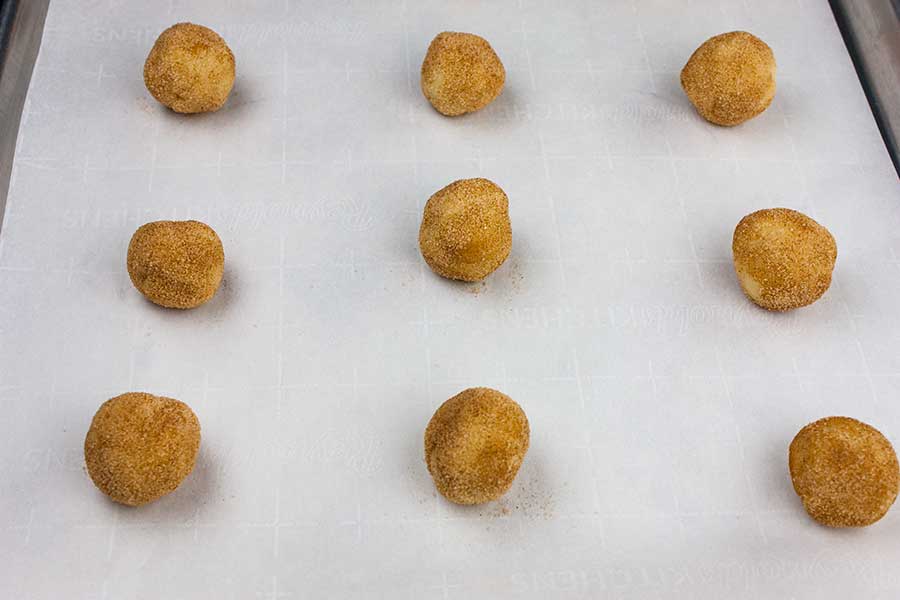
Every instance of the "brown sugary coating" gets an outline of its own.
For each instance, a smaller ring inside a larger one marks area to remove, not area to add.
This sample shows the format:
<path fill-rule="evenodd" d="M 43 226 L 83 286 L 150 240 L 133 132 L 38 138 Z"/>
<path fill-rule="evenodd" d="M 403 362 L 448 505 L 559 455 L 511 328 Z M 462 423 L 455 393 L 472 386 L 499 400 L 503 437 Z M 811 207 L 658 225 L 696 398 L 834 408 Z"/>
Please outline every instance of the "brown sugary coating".
<path fill-rule="evenodd" d="M 761 210 L 746 216 L 738 223 L 733 236 L 733 255 L 735 271 L 745 294 L 758 305 L 769 310 L 784 311 L 808 305 L 819 299 L 829 288 L 837 255 L 835 240 L 827 229 L 800 212 L 783 208 Z"/>
<path fill-rule="evenodd" d="M 124 505 L 136 506 L 148 503 L 174 491 L 193 470 L 200 443 L 200 427 L 197 417 L 187 405 L 177 400 L 134 392 L 120 395 L 105 402 L 95 414 L 84 443 L 85 460 L 88 472 L 95 485 L 113 500 Z"/>
<path fill-rule="evenodd" d="M 195 113 L 215 111 L 223 106 L 233 86 L 235 78 L 235 61 L 232 52 L 223 39 L 211 29 L 190 23 L 180 23 L 170 27 L 161 33 L 151 50 L 144 65 L 144 80 L 147 88 L 156 100 L 178 113 Z"/>
<path fill-rule="evenodd" d="M 196 307 L 212 298 L 219 286 L 224 270 L 224 252 L 221 241 L 215 231 L 205 224 L 197 221 L 159 221 L 143 224 L 134 234 L 129 245 L 127 257 L 127 268 L 134 286 L 149 300 L 164 307 L 184 309 Z"/>
<path fill-rule="evenodd" d="M 681 72 L 681 84 L 689 99 L 704 118 L 717 125 L 734 126 L 754 117 L 766 110 L 774 98 L 776 90 L 776 65 L 774 55 L 770 47 L 758 38 L 747 32 L 737 31 L 715 36 L 703 43 L 692 55 Z"/>
<path fill-rule="evenodd" d="M 478 504 L 498 499 L 510 488 L 528 449 L 530 432 L 527 418 L 520 406 L 505 394 L 489 388 L 469 388 L 444 402 L 434 414 L 425 431 L 425 459 L 429 471 L 439 492 L 452 502 L 459 504 Z"/>
<path fill-rule="evenodd" d="M 447 278 L 465 281 L 477 281 L 484 278 L 501 266 L 508 256 L 512 245 L 512 233 L 508 210 L 508 198 L 501 188 L 487 179 L 477 178 L 456 181 L 435 193 L 426 203 L 419 235 L 420 250 L 429 267 L 437 273 Z"/>
<path fill-rule="evenodd" d="M 437 111 L 448 116 L 456 116 L 479 110 L 487 105 L 501 94 L 505 80 L 505 70 L 501 61 L 489 43 L 481 37 L 471 33 L 443 32 L 436 36 L 429 46 L 421 70 L 421 87 L 425 96 Z"/>
<path fill-rule="evenodd" d="M 900 468 L 896 454 L 889 441 L 878 431 L 869 425 L 848 417 L 826 417 L 804 427 L 791 442 L 789 452 L 789 467 L 793 486 L 811 517 L 822 524 L 831 527 L 858 527 L 870 525 L 883 517 L 896 499 L 900 480 Z"/>

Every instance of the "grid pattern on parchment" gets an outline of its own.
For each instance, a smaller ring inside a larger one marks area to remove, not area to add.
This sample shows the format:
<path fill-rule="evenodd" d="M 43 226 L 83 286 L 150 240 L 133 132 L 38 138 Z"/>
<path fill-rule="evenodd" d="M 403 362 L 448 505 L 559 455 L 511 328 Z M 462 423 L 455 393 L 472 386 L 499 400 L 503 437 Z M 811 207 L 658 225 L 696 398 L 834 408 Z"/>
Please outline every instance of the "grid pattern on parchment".
<path fill-rule="evenodd" d="M 54 1 L 23 118 L 0 251 L 0 401 L 5 417 L 0 440 L 2 559 L 18 576 L 0 582 L 3 597 L 119 598 L 148 594 L 170 598 L 438 597 L 819 598 L 860 591 L 892 597 L 900 588 L 890 564 L 898 558 L 894 515 L 862 537 L 839 536 L 810 524 L 789 487 L 785 446 L 802 424 L 827 414 L 850 414 L 900 435 L 898 281 L 898 189 L 890 164 L 825 2 L 812 1 L 413 2 L 173 1 L 152 7 L 116 0 Z M 99 402 L 128 389 L 183 398 L 200 416 L 204 438 L 198 468 L 178 492 L 137 512 L 105 503 L 83 473 L 80 443 Z M 500 503 L 470 510 L 449 505 L 436 495 L 423 465 L 420 435 L 439 402 L 470 385 L 496 386 L 521 402 L 532 424 L 532 447 L 514 488 Z M 730 268 L 730 235 L 741 215 L 769 205 L 805 210 L 833 231 L 841 251 L 833 289 L 815 306 L 786 316 L 761 313 L 742 297 Z M 476 175 L 496 180 L 510 196 L 515 241 L 512 256 L 484 285 L 458 285 L 433 277 L 417 254 L 416 235 L 424 200 L 454 179 Z M 224 286 L 209 305 L 183 314 L 155 308 L 133 291 L 122 263 L 129 236 L 143 221 L 196 218 L 213 225 L 224 241 L 227 265 Z M 678 87 L 678 70 L 695 45 L 712 34 L 741 27 L 772 44 L 779 62 L 779 96 L 765 115 L 737 129 L 714 128 L 697 118 Z M 204 23 L 221 32 L 236 54 L 239 78 L 227 107 L 215 114 L 186 118 L 164 111 L 144 91 L 139 67 L 159 30 L 181 19 Z M 418 67 L 431 36 L 446 29 L 478 32 L 490 40 L 508 67 L 506 92 L 485 111 L 459 119 L 441 118 L 418 92 Z"/>

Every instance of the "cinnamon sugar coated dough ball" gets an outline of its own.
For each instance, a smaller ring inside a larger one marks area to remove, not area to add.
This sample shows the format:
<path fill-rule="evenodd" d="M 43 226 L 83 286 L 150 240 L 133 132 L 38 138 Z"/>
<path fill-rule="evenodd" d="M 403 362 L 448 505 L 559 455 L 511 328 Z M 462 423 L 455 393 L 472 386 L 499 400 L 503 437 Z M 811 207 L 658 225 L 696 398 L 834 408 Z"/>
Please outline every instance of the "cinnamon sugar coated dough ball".
<path fill-rule="evenodd" d="M 734 126 L 761 114 L 772 103 L 776 90 L 776 65 L 774 55 L 770 47 L 758 38 L 747 32 L 737 31 L 715 36 L 706 41 L 694 52 L 681 72 L 681 84 L 689 99 L 704 118 L 717 125 Z"/>
<path fill-rule="evenodd" d="M 505 70 L 501 61 L 489 43 L 481 37 L 470 33 L 444 32 L 436 36 L 429 46 L 421 70 L 421 85 L 424 95 L 438 112 L 448 116 L 456 116 L 479 110 L 487 105 L 500 95 L 505 81 Z"/>
<path fill-rule="evenodd" d="M 818 300 L 829 288 L 837 255 L 835 240 L 827 229 L 800 212 L 782 207 L 757 211 L 743 218 L 736 227 L 733 238 L 733 254 L 734 266 L 743 291 L 756 304 L 768 310 L 784 311 L 806 306 Z"/>
<path fill-rule="evenodd" d="M 811 517 L 821 524 L 832 527 L 858 527 L 870 525 L 885 515 L 897 497 L 900 468 L 896 454 L 889 441 L 878 431 L 869 425 L 848 417 L 826 417 L 806 426 L 794 437 L 789 450 L 789 468 L 793 486 Z"/>
<path fill-rule="evenodd" d="M 235 78 L 235 61 L 231 50 L 220 36 L 209 28 L 189 23 L 178 23 L 162 32 L 149 53 L 144 66 L 144 80 L 147 88 L 156 100 L 178 113 L 195 113 L 215 111 L 223 106 L 233 86 Z"/>
<path fill-rule="evenodd" d="M 456 181 L 435 193 L 426 204 L 420 229 L 419 242 L 421 253 L 431 269 L 440 275 L 452 279 L 466 281 L 479 281 L 501 266 L 510 253 L 512 242 L 512 233 L 508 210 L 508 198 L 501 188 L 489 180 L 478 178 Z"/>
<path fill-rule="evenodd" d="M 470 388 L 444 402 L 434 414 L 425 431 L 425 455 L 427 467 L 439 492 L 452 502 L 459 504 L 478 504 L 498 499 L 511 487 L 529 446 L 529 424 L 525 414 L 519 405 L 505 394 L 489 388 Z"/>
<path fill-rule="evenodd" d="M 134 286 L 151 302 L 165 307 L 184 309 L 196 307 L 211 299 L 217 290 L 222 278 L 224 269 L 224 252 L 221 241 L 215 231 L 205 224 L 197 221 L 158 221 L 145 224 L 134 233 L 128 248 L 127 269 Z"/>
<path fill-rule="evenodd" d="M 121 395 L 106 401 L 95 414 L 84 443 L 84 454 L 88 472 L 95 485 L 113 500 L 124 505 L 136 506 L 148 503 L 174 491 L 193 470 L 200 443 L 200 427 L 197 417 L 187 405 L 175 399 L 134 392 Z"/>

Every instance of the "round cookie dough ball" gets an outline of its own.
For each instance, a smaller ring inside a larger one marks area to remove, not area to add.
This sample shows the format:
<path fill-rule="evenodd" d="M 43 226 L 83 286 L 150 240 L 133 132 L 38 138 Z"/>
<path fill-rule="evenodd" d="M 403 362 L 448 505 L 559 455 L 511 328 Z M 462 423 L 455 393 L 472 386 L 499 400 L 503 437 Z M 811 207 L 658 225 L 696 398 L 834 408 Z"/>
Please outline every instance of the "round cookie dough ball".
<path fill-rule="evenodd" d="M 800 212 L 783 208 L 759 210 L 746 216 L 738 224 L 733 235 L 733 254 L 734 266 L 743 291 L 756 304 L 768 310 L 784 311 L 808 305 L 820 298 L 829 288 L 837 255 L 835 240 L 827 229 Z"/>
<path fill-rule="evenodd" d="M 470 388 L 444 402 L 434 414 L 425 431 L 425 456 L 428 469 L 439 492 L 452 502 L 459 504 L 478 504 L 498 499 L 510 488 L 529 447 L 529 424 L 525 414 L 519 405 L 506 395 L 490 388 Z"/>
<path fill-rule="evenodd" d="M 200 443 L 200 427 L 197 417 L 187 405 L 175 399 L 134 392 L 121 395 L 106 401 L 95 414 L 84 443 L 85 460 L 88 472 L 95 485 L 115 502 L 131 506 L 146 504 L 175 490 L 193 470 Z"/>
<path fill-rule="evenodd" d="M 424 95 L 438 112 L 448 116 L 456 116 L 479 110 L 487 105 L 500 95 L 505 81 L 505 70 L 501 61 L 488 42 L 479 36 L 470 33 L 442 32 L 432 41 L 426 54 L 421 71 L 421 85 Z"/>
<path fill-rule="evenodd" d="M 156 100 L 178 113 L 195 113 L 215 111 L 223 106 L 233 86 L 235 78 L 235 59 L 230 49 L 219 35 L 208 28 L 190 23 L 180 23 L 170 27 L 161 33 L 147 57 L 144 67 L 144 80 L 147 88 Z"/>
<path fill-rule="evenodd" d="M 440 275 L 452 279 L 466 281 L 479 281 L 501 266 L 510 253 L 512 242 L 512 233 L 508 210 L 508 198 L 501 188 L 487 179 L 477 178 L 456 181 L 435 193 L 426 204 L 419 234 L 420 251 L 431 269 Z"/>
<path fill-rule="evenodd" d="M 791 442 L 789 450 L 789 468 L 793 486 L 811 517 L 821 524 L 832 527 L 858 527 L 870 525 L 885 515 L 897 497 L 900 468 L 896 454 L 889 441 L 878 431 L 869 425 L 848 417 L 826 417 L 804 427 Z"/>
<path fill-rule="evenodd" d="M 774 97 L 776 89 L 776 65 L 774 55 L 770 47 L 758 38 L 747 32 L 737 31 L 715 36 L 706 41 L 694 52 L 681 72 L 681 84 L 689 99 L 704 118 L 717 125 L 734 126 L 761 114 L 770 104 Z"/>
<path fill-rule="evenodd" d="M 197 221 L 159 221 L 143 224 L 134 234 L 129 244 L 127 258 L 127 269 L 134 286 L 150 301 L 164 307 L 184 309 L 196 307 L 212 298 L 219 286 L 224 271 L 224 253 L 221 241 L 215 231 L 205 224 Z"/>

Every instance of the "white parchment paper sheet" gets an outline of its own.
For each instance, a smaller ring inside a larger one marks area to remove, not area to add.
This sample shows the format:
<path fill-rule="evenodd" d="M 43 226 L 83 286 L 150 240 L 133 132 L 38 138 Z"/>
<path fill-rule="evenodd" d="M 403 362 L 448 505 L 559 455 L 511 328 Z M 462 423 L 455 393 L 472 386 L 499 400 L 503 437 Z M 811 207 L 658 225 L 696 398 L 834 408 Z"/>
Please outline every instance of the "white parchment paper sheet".
<path fill-rule="evenodd" d="M 896 178 L 826 2 L 813 0 L 703 1 L 195 1 L 53 0 L 23 119 L 0 253 L 0 470 L 0 595 L 4 598 L 731 598 L 897 598 L 900 509 L 866 531 L 831 531 L 808 520 L 790 486 L 786 446 L 800 427 L 824 415 L 847 414 L 869 422 L 900 443 L 899 191 Z M 176 493 L 138 511 L 112 505 L 93 487 L 82 467 L 83 436 L 99 403 L 129 389 L 176 397 L 192 405 L 203 426 L 198 468 Z M 473 384 L 499 387 L 522 403 L 532 424 L 532 447 L 512 491 L 500 502 L 477 508 L 454 507 L 437 496 L 423 463 L 422 432 L 441 401 Z M 810 308 L 782 315 L 759 311 L 742 296 L 730 264 L 731 231 L 743 214 L 772 205 L 799 208 L 830 228 L 840 247 L 834 283 L 825 298 Z M 429 195 L 456 178 L 487 176 L 509 192 L 515 241 L 510 259 L 483 285 L 459 285 L 433 276 L 417 254 L 420 209 Z M 142 222 L 166 218 L 204 220 L 220 232 L 228 258 L 223 286 L 210 304 L 188 313 L 158 309 L 133 290 L 124 267 L 127 242 Z M 722 130 L 699 119 L 679 88 L 678 71 L 696 46 L 712 34 L 748 29 L 772 45 L 779 65 L 777 98 L 766 114 L 740 127 Z M 187 118 L 164 110 L 143 89 L 142 61 L 164 27 L 184 19 L 209 25 L 224 35 L 237 57 L 238 81 L 224 110 Z M 489 38 L 508 68 L 507 89 L 488 110 L 455 120 L 435 114 L 418 90 L 418 70 L 430 39 L 441 30 L 473 31 Z"/>

